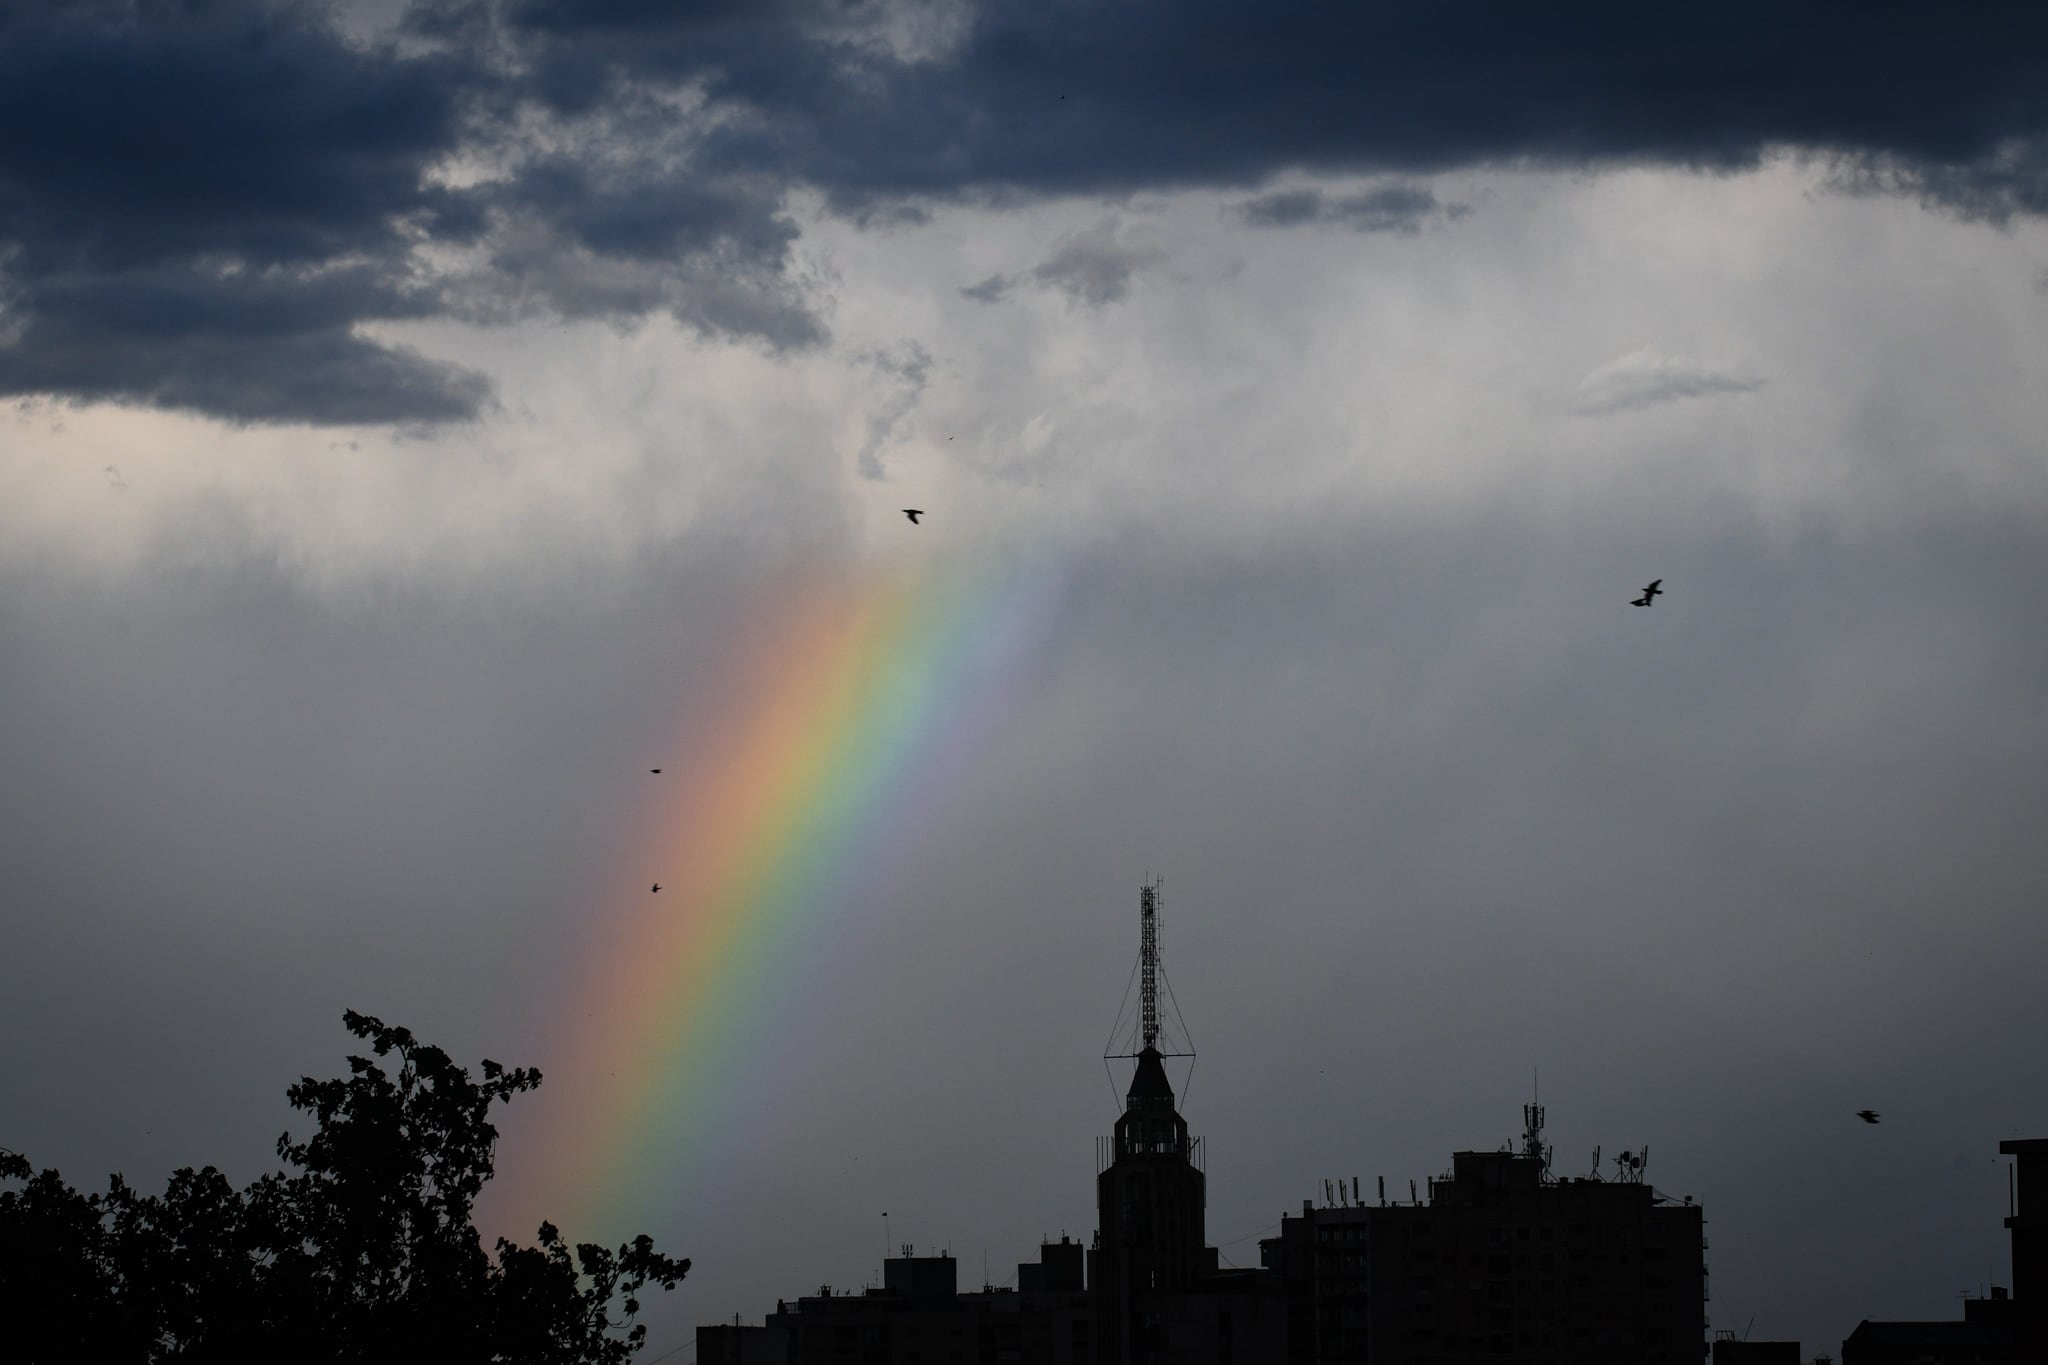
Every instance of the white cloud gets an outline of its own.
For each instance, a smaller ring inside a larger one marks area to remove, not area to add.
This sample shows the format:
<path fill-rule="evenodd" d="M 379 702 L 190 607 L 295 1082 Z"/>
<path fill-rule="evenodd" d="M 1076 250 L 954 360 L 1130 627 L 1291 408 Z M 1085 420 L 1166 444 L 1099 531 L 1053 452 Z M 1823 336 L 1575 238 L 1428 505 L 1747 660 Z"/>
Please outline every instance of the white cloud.
<path fill-rule="evenodd" d="M 1588 374 L 1576 388 L 1572 410 L 1590 416 L 1632 411 L 1690 398 L 1753 392 L 1763 386 L 1765 381 L 1734 371 L 1664 354 L 1644 346 L 1610 361 Z"/>
<path fill-rule="evenodd" d="M 935 510 L 927 538 L 1101 539 L 1139 525 L 1219 542 L 1254 543 L 1396 507 L 1442 509 L 1521 497 L 1533 517 L 1609 496 L 1618 475 L 1642 491 L 1675 469 L 1772 510 L 1820 504 L 1853 514 L 1927 476 L 2027 494 L 2039 491 L 2033 437 L 2048 421 L 2030 358 L 2048 352 L 2048 319 L 2031 289 L 2048 231 L 2022 225 L 1997 234 L 1890 200 L 1814 196 L 1811 175 L 1783 164 L 1749 176 L 1714 178 L 1641 172 L 1590 179 L 1488 175 L 1482 211 L 1444 233 L 1278 233 L 1245 226 L 1217 193 L 1146 197 L 1115 211 L 1085 200 L 937 212 L 927 223 L 864 231 L 799 202 L 807 271 L 829 289 L 835 347 L 788 355 L 697 338 L 668 321 L 495 329 L 441 323 L 386 326 L 377 334 L 489 374 L 502 406 L 476 423 L 432 434 L 227 427 L 190 417 L 99 407 L 14 405 L 0 462 L 0 562 L 121 574 L 194 557 L 248 555 L 321 584 L 376 580 L 545 591 L 564 565 L 630 567 L 680 544 L 891 545 L 905 493 Z M 960 295 L 961 284 L 1036 272 L 1052 274 L 989 308 Z M 1659 421 L 1588 423 L 1582 413 L 1647 411 Z M 112 462 L 131 486 L 117 501 L 100 471 Z M 1438 194 L 1471 201 L 1475 186 L 1447 177 Z M 929 362 L 878 372 L 874 356 L 915 357 Z M 1740 402 L 1680 401 L 1755 385 Z M 885 461 L 888 487 L 858 475 Z M 1661 348 L 1615 354 L 1649 335 Z"/>

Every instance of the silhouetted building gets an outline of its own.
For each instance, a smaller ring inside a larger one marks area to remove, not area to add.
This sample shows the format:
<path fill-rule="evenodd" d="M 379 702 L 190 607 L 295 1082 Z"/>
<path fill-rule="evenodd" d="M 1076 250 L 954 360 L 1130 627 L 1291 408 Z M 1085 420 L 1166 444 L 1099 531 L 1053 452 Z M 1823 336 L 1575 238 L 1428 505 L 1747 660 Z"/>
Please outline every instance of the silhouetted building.
<path fill-rule="evenodd" d="M 2019 1361 L 2048 1362 L 2048 1139 L 2002 1140 L 1999 1153 L 2016 1157 L 2017 1188 L 2005 1227 L 2009 1229 L 2013 1295 L 2012 1323 Z"/>
<path fill-rule="evenodd" d="M 1799 1342 L 1737 1340 L 1731 1332 L 1716 1337 L 1711 1346 L 1711 1365 L 1802 1365 Z"/>
<path fill-rule="evenodd" d="M 2012 1293 L 1994 1286 L 1989 1297 L 1966 1299 L 1962 1321 L 1862 1321 L 1842 1345 L 1842 1365 L 2044 1365 L 2048 1360 L 2048 1259 L 2048 1138 L 2001 1141 L 1999 1152 L 2016 1158 L 2012 1206 L 2004 1224 L 2010 1235 L 2013 1280 Z"/>
<path fill-rule="evenodd" d="M 2040 1357 L 2015 1353 L 2013 1342 L 2013 1302 L 2002 1288 L 1994 1288 L 1991 1297 L 1966 1299 L 1963 1321 L 1862 1321 L 1842 1345 L 1842 1365 L 2019 1365 L 2040 1365 Z"/>
<path fill-rule="evenodd" d="M 699 1362 L 775 1361 L 775 1365 L 937 1365 L 1090 1365 L 1094 1358 L 1092 1307 L 1083 1284 L 1083 1245 L 1065 1238 L 1042 1248 L 1041 1262 L 1018 1266 L 1018 1287 L 958 1292 L 956 1259 L 949 1255 L 916 1257 L 910 1251 L 885 1261 L 883 1285 L 836 1295 L 829 1285 L 792 1303 L 780 1300 L 762 1328 L 699 1328 Z M 734 1355 L 736 1341 L 763 1354 Z"/>
<path fill-rule="evenodd" d="M 1272 1277 L 1256 1270 L 1219 1270 L 1217 1250 L 1205 1244 L 1206 1178 L 1200 1162 L 1200 1138 L 1191 1138 L 1177 1108 L 1160 1052 L 1149 1041 L 1140 1054 L 1114 1134 L 1098 1144 L 1098 1242 L 1089 1254 L 1089 1279 L 1097 1329 L 1096 1365 L 1220 1365 L 1277 1360 L 1284 1349 L 1285 1320 L 1280 1287 Z"/>
<path fill-rule="evenodd" d="M 1555 1362 L 1559 1365 L 1698 1365 L 1705 1353 L 1703 1222 L 1699 1206 L 1668 1200 L 1640 1181 L 1549 1180 L 1540 1154 L 1511 1151 L 1454 1153 L 1450 1178 L 1432 1180 L 1427 1201 L 1317 1208 L 1305 1202 L 1301 1216 L 1283 1218 L 1280 1236 L 1261 1242 L 1262 1258 L 1284 1280 L 1289 1307 L 1287 1360 L 1301 1365 L 1368 1362 L 1372 1365 L 1448 1365 L 1452 1362 Z"/>
<path fill-rule="evenodd" d="M 786 1365 L 791 1358 L 788 1331 L 782 1327 L 720 1324 L 701 1326 L 696 1329 L 696 1365 Z"/>
<path fill-rule="evenodd" d="M 1154 1306 L 1160 1294 L 1189 1290 L 1203 1274 L 1216 1268 L 1215 1252 L 1204 1245 L 1206 1198 L 1205 1175 L 1200 1165 L 1200 1139 L 1189 1137 L 1156 1047 L 1142 1050 L 1112 1136 L 1098 1145 L 1098 1241 L 1088 1260 L 1096 1320 L 1104 1329 L 1098 1341 L 1099 1365 L 1137 1364 L 1159 1358 L 1163 1350 L 1164 1319 Z"/>

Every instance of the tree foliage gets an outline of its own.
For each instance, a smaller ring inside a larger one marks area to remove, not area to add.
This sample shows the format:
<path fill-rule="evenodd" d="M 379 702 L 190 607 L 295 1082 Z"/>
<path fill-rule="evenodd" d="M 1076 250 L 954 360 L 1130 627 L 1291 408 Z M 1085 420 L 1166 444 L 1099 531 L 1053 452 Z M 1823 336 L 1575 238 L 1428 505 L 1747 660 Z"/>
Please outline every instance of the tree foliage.
<path fill-rule="evenodd" d="M 350 1056 L 348 1077 L 294 1084 L 287 1097 L 317 1125 L 307 1140 L 278 1139 L 282 1169 L 237 1190 L 215 1167 L 175 1171 L 162 1195 L 142 1195 L 115 1174 L 104 1194 L 80 1194 L 53 1169 L 36 1172 L 25 1156 L 0 1148 L 0 1304 L 9 1305 L 7 1358 L 22 1362 L 237 1362 L 261 1358 L 317 1362 L 464 1361 L 541 1365 L 625 1362 L 642 1346 L 646 1328 L 632 1322 L 647 1285 L 673 1289 L 691 1265 L 660 1254 L 646 1235 L 613 1250 L 594 1244 L 569 1245 L 552 1224 L 542 1223 L 535 1247 L 497 1241 L 495 1259 L 486 1253 L 472 1224 L 472 1205 L 491 1174 L 497 1130 L 488 1120 L 491 1107 L 540 1085 L 539 1072 L 482 1061 L 480 1080 L 408 1031 L 351 1011 L 344 1022 L 375 1056 Z"/>

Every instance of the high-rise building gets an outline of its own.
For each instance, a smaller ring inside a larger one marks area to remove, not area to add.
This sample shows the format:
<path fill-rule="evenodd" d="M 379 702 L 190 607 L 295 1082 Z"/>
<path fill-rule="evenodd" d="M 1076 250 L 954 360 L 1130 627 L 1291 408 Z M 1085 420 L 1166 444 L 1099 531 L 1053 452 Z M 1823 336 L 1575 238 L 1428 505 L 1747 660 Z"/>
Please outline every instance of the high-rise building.
<path fill-rule="evenodd" d="M 1165 1323 L 1158 1305 L 1164 1295 L 1187 1291 L 1217 1267 L 1215 1250 L 1205 1246 L 1206 1179 L 1200 1164 L 1200 1138 L 1191 1138 L 1180 1114 L 1158 1049 L 1148 1045 L 1140 1054 L 1126 1097 L 1126 1107 L 1107 1142 L 1097 1179 L 1098 1243 L 1090 1258 L 1096 1319 L 1105 1329 L 1098 1341 L 1098 1365 L 1133 1365 L 1162 1357 Z"/>
<path fill-rule="evenodd" d="M 1450 1176 L 1430 1181 L 1427 1200 L 1318 1208 L 1305 1202 L 1301 1216 L 1283 1218 L 1280 1234 L 1261 1243 L 1262 1259 L 1284 1282 L 1289 1305 L 1287 1360 L 1297 1365 L 1450 1365 L 1455 1362 L 1531 1365 L 1698 1365 L 1705 1352 L 1703 1221 L 1699 1205 L 1667 1198 L 1642 1181 L 1549 1180 L 1541 1157 L 1527 1152 L 1455 1152 Z"/>
<path fill-rule="evenodd" d="M 1098 1229 L 1096 1246 L 1089 1253 L 1089 1279 L 1096 1330 L 1096 1365 L 1254 1365 L 1283 1358 L 1285 1347 L 1284 1299 L 1276 1278 L 1258 1270 L 1219 1270 L 1217 1250 L 1205 1243 L 1206 1178 L 1200 1162 L 1200 1138 L 1190 1138 L 1157 1049 L 1149 1041 L 1141 1051 L 1113 1136 L 1102 1141 L 1097 1181 Z"/>
<path fill-rule="evenodd" d="M 1999 1153 L 2015 1157 L 2017 1187 L 2013 1194 L 2011 1211 L 2005 1222 L 2010 1238 L 2015 1360 L 2034 1362 L 2048 1361 L 2048 1138 L 2001 1141 Z"/>

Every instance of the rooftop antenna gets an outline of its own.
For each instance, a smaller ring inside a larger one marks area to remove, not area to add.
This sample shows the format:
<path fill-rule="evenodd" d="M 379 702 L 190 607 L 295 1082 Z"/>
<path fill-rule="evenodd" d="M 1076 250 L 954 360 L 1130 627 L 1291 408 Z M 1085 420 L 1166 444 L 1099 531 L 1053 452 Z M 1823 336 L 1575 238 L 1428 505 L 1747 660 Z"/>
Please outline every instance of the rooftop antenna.
<path fill-rule="evenodd" d="M 1542 1140 L 1545 1111 L 1539 1101 L 1524 1106 L 1525 1129 L 1522 1155 L 1539 1161 L 1542 1179 L 1547 1183 L 1549 1179 L 1551 1150 Z"/>
<path fill-rule="evenodd" d="M 1187 1026 L 1173 998 L 1173 988 L 1161 962 L 1162 894 L 1163 880 L 1152 876 L 1141 887 L 1140 918 L 1140 953 L 1104 1052 L 1106 1074 L 1110 1059 L 1133 1059 L 1150 1049 L 1162 1057 L 1190 1059 L 1189 1080 L 1182 1081 L 1181 1097 L 1184 1104 L 1195 1054 Z M 1139 988 L 1139 1009 L 1134 1033 L 1124 1033 L 1132 981 Z M 1162 1017 L 1161 989 L 1173 1018 L 1171 1030 Z M 1123 1101 L 1112 1074 L 1109 1084 L 1120 1105 Z M 1114 1051 L 1120 1045 L 1126 1050 Z"/>
<path fill-rule="evenodd" d="M 1141 1019 L 1142 1047 L 1155 1049 L 1159 1033 L 1157 972 L 1159 949 L 1159 881 L 1155 879 L 1141 887 Z"/>

